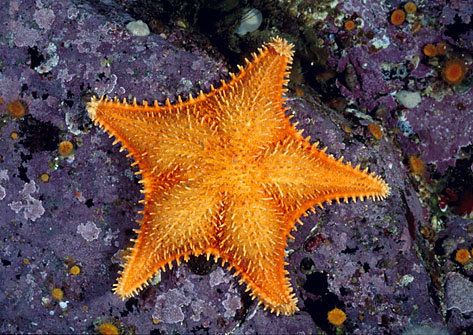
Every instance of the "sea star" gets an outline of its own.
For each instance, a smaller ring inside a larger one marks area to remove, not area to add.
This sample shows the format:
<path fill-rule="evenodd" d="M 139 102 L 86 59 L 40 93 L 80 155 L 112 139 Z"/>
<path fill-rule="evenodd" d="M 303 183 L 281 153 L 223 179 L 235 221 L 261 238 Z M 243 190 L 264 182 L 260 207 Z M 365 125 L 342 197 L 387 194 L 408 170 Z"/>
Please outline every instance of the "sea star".
<path fill-rule="evenodd" d="M 284 256 L 288 237 L 302 214 L 325 201 L 370 197 L 374 199 L 383 198 L 390 192 L 387 184 L 378 177 L 335 159 L 304 139 L 285 114 L 284 99 L 293 53 L 292 45 L 279 38 L 273 38 L 271 42 L 263 46 L 244 69 L 239 66 L 240 74 L 217 89 L 182 102 L 181 98 L 172 106 L 167 99 L 165 106 L 143 104 L 120 102 L 116 99 L 93 98 L 87 107 L 91 119 L 116 138 L 115 143 L 120 142 L 139 166 L 145 197 L 138 237 L 114 290 L 122 299 L 131 296 L 148 283 L 155 273 L 176 261 L 179 266 L 181 258 L 188 260 L 190 255 L 212 255 L 235 269 L 234 276 L 241 276 L 240 283 L 245 282 L 252 298 L 278 314 L 292 315 L 297 309 L 297 300 L 286 275 Z"/>

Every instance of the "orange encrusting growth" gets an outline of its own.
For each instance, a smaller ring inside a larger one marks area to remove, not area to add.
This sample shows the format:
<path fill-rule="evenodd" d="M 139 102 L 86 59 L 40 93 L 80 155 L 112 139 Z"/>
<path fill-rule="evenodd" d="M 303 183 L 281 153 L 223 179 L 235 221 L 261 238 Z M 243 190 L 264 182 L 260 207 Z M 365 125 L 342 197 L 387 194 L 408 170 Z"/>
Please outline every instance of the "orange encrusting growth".
<path fill-rule="evenodd" d="M 347 20 L 344 24 L 344 26 L 345 30 L 349 31 L 353 30 L 356 26 L 355 22 L 352 20 Z"/>
<path fill-rule="evenodd" d="M 412 2 L 407 2 L 404 6 L 405 11 L 409 14 L 412 14 L 416 12 L 417 8 L 416 4 Z"/>
<path fill-rule="evenodd" d="M 378 140 L 380 140 L 383 136 L 383 132 L 381 128 L 381 127 L 374 123 L 369 123 L 368 125 L 368 129 L 373 136 Z"/>
<path fill-rule="evenodd" d="M 431 57 L 435 57 L 438 53 L 437 47 L 435 45 L 431 44 L 426 44 L 423 48 L 423 52 L 426 56 Z"/>
<path fill-rule="evenodd" d="M 75 265 L 70 268 L 69 273 L 74 276 L 75 276 L 80 274 L 80 267 L 76 265 Z"/>
<path fill-rule="evenodd" d="M 459 263 L 462 264 L 464 264 L 470 260 L 470 254 L 469 250 L 465 249 L 460 249 L 456 252 L 455 256 L 455 260 Z"/>
<path fill-rule="evenodd" d="M 466 67 L 463 61 L 462 61 L 458 59 L 454 59 L 456 60 L 451 60 L 447 61 L 444 67 L 442 73 L 443 80 L 450 84 L 458 84 L 462 82 L 465 76 L 466 72 Z"/>
<path fill-rule="evenodd" d="M 343 323 L 346 319 L 346 315 L 344 311 L 338 308 L 335 308 L 328 312 L 327 317 L 328 321 L 332 324 L 336 326 L 339 326 L 343 324 Z"/>
<path fill-rule="evenodd" d="M 424 175 L 425 171 L 425 165 L 422 159 L 419 157 L 413 155 L 409 157 L 409 165 L 412 173 L 415 175 L 421 176 Z"/>
<path fill-rule="evenodd" d="M 62 301 L 64 297 L 64 293 L 62 289 L 60 288 L 54 288 L 51 290 L 51 294 L 54 300 L 58 301 Z"/>
<path fill-rule="evenodd" d="M 15 118 L 20 118 L 24 116 L 26 112 L 26 108 L 24 103 L 22 101 L 18 100 L 12 100 L 14 101 L 10 101 L 7 105 L 7 110 L 8 114 Z"/>
<path fill-rule="evenodd" d="M 50 178 L 50 176 L 46 173 L 44 173 L 40 175 L 40 180 L 45 183 L 49 182 Z"/>
<path fill-rule="evenodd" d="M 246 68 L 239 67 L 240 75 L 231 75 L 232 80 L 206 94 L 201 92 L 197 98 L 189 97 L 188 101 L 171 105 L 168 99 L 165 106 L 132 103 L 104 98 L 94 99 L 87 106 L 90 118 L 123 145 L 139 167 L 145 196 L 138 237 L 114 291 L 123 298 L 130 297 L 146 286 L 156 272 L 195 255 L 203 254 L 220 258 L 246 284 L 251 296 L 273 312 L 291 315 L 297 310 L 297 301 L 285 269 L 285 250 L 287 239 L 302 215 L 315 206 L 327 202 L 361 198 L 381 199 L 389 195 L 389 187 L 382 179 L 334 158 L 304 139 L 285 114 L 284 97 L 293 55 L 292 45 L 279 38 L 274 38 L 253 56 L 253 61 L 246 60 Z"/>
<path fill-rule="evenodd" d="M 114 324 L 110 323 L 101 323 L 97 328 L 98 334 L 103 335 L 117 335 L 119 334 L 119 330 L 118 329 Z"/>
<path fill-rule="evenodd" d="M 63 156 L 68 156 L 72 154 L 73 152 L 74 147 L 72 143 L 69 141 L 62 141 L 59 145 L 58 150 L 59 154 Z"/>
<path fill-rule="evenodd" d="M 399 9 L 395 10 L 394 10 L 392 14 L 390 19 L 392 24 L 395 25 L 400 25 L 404 22 L 405 18 L 405 13 L 403 10 Z"/>

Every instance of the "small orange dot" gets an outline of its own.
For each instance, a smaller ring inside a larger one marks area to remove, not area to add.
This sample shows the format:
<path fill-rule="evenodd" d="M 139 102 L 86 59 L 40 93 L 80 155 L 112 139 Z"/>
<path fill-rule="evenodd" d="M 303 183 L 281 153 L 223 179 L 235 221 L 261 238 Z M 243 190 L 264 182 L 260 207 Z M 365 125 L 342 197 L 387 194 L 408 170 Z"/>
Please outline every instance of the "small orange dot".
<path fill-rule="evenodd" d="M 26 110 L 25 106 L 23 102 L 19 100 L 12 100 L 14 101 L 10 101 L 7 105 L 7 111 L 11 116 L 15 118 L 19 118 L 23 117 L 26 111 Z"/>
<path fill-rule="evenodd" d="M 437 53 L 437 54 L 441 55 L 445 55 L 447 50 L 447 46 L 446 43 L 439 43 L 436 45 Z"/>
<path fill-rule="evenodd" d="M 68 156 L 72 154 L 74 149 L 73 144 L 69 141 L 62 141 L 59 145 L 58 152 L 59 150 L 60 155 L 64 156 Z"/>
<path fill-rule="evenodd" d="M 54 288 L 51 292 L 51 294 L 54 300 L 58 301 L 62 301 L 64 297 L 64 293 L 62 289 L 60 288 Z"/>
<path fill-rule="evenodd" d="M 378 140 L 380 140 L 383 136 L 383 132 L 380 126 L 377 125 L 373 123 L 369 123 L 371 124 L 368 124 L 368 129 L 373 136 Z"/>
<path fill-rule="evenodd" d="M 394 11 L 393 12 L 391 15 L 391 23 L 394 25 L 400 25 L 404 22 L 405 18 L 405 13 L 403 10 L 399 9 L 398 9 Z"/>
<path fill-rule="evenodd" d="M 405 11 L 409 14 L 412 14 L 416 12 L 417 8 L 417 6 L 412 2 L 407 2 L 404 6 Z"/>
<path fill-rule="evenodd" d="M 18 139 L 19 135 L 17 132 L 12 132 L 10 136 L 12 137 L 10 138 L 14 140 Z"/>
<path fill-rule="evenodd" d="M 466 249 L 460 249 L 456 252 L 455 259 L 456 261 L 461 264 L 464 264 L 470 260 L 470 252 Z"/>
<path fill-rule="evenodd" d="M 353 30 L 356 26 L 355 22 L 353 20 L 349 20 L 345 22 L 344 26 L 347 31 L 349 31 Z"/>
<path fill-rule="evenodd" d="M 423 176 L 425 171 L 425 165 L 421 158 L 420 158 L 416 156 L 410 156 L 409 161 L 409 165 L 411 170 L 414 175 Z"/>
<path fill-rule="evenodd" d="M 426 56 L 431 57 L 435 57 L 438 53 L 437 47 L 432 44 L 426 44 L 423 49 L 423 52 Z"/>
<path fill-rule="evenodd" d="M 29 265 L 30 264 L 30 260 L 28 258 L 24 258 L 23 260 L 24 264 Z"/>
<path fill-rule="evenodd" d="M 71 267 L 70 271 L 69 271 L 71 275 L 75 275 L 73 276 L 80 274 L 80 267 L 76 265 L 72 266 L 74 267 Z"/>
<path fill-rule="evenodd" d="M 50 178 L 50 176 L 46 173 L 44 173 L 40 175 L 40 177 L 41 181 L 45 183 L 49 182 Z"/>
<path fill-rule="evenodd" d="M 334 308 L 334 309 L 328 312 L 327 317 L 328 321 L 332 324 L 336 326 L 340 326 L 346 319 L 346 315 L 344 311 L 340 309 L 336 308 Z"/>
<path fill-rule="evenodd" d="M 457 60 L 453 60 L 447 61 L 444 67 L 442 73 L 443 80 L 450 84 L 456 84 L 454 85 L 461 83 L 464 78 L 466 71 L 465 63 L 460 60 L 456 59 Z"/>

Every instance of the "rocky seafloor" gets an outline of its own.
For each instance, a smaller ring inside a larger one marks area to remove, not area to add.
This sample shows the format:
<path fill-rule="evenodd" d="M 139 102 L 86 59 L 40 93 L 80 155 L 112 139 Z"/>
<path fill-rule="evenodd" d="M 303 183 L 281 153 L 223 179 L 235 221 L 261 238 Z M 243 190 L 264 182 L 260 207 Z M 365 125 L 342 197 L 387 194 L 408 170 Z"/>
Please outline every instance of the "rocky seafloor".
<path fill-rule="evenodd" d="M 458 258 L 458 250 L 472 252 L 473 242 L 473 94 L 472 90 L 473 8 L 470 1 L 415 1 L 415 10 L 400 1 L 230 1 L 188 2 L 170 1 L 18 1 L 3 3 L 0 21 L 0 333 L 106 333 L 105 329 L 123 334 L 456 334 L 473 334 L 473 259 Z M 226 268 L 199 258 L 160 274 L 143 293 L 123 301 L 112 293 L 125 249 L 130 246 L 139 217 L 140 184 L 131 160 L 88 118 L 84 105 L 93 94 L 162 102 L 211 89 L 257 47 L 277 34 L 295 45 L 295 55 L 287 101 L 304 134 L 328 147 L 329 153 L 380 174 L 391 187 L 391 194 L 385 201 L 334 204 L 302 218 L 303 224 L 288 242 L 288 268 L 300 311 L 293 316 L 277 316 L 261 309 Z M 259 28 L 242 36 L 235 33 L 247 8 L 258 8 L 263 16 Z M 340 327 L 328 322 L 327 313 L 336 307 L 344 311 L 347 318 Z M 464 73 L 459 83 L 448 79 L 446 67 L 457 61 Z M 140 19 L 146 22 L 151 32 L 142 36 L 125 25 Z M 72 154 L 61 154 L 58 145 L 66 140 L 74 145 Z M 405 12 L 402 22 L 392 21 L 396 9 Z M 427 52 L 426 45 L 434 45 L 434 54 Z"/>

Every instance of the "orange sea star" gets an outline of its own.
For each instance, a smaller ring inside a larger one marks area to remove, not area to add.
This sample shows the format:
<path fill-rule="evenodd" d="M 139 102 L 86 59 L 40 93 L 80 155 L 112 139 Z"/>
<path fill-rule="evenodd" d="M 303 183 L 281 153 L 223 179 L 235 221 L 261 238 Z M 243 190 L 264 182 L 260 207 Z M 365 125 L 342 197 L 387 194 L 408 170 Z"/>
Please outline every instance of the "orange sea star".
<path fill-rule="evenodd" d="M 121 102 L 104 98 L 93 99 L 87 106 L 90 118 L 123 145 L 139 166 L 145 197 L 138 236 L 114 292 L 124 298 L 131 296 L 148 283 L 152 276 L 160 270 L 192 255 L 206 254 L 221 258 L 247 285 L 253 298 L 257 297 L 270 311 L 290 315 L 297 310 L 297 300 L 286 275 L 284 256 L 288 237 L 296 222 L 307 210 L 326 202 L 370 197 L 376 199 L 388 196 L 389 186 L 378 177 L 335 159 L 305 140 L 285 115 L 284 98 L 293 53 L 292 45 L 279 38 L 274 38 L 259 51 L 238 76 L 232 75 L 232 80 L 206 94 L 172 105 L 167 101 L 165 106 Z"/>

